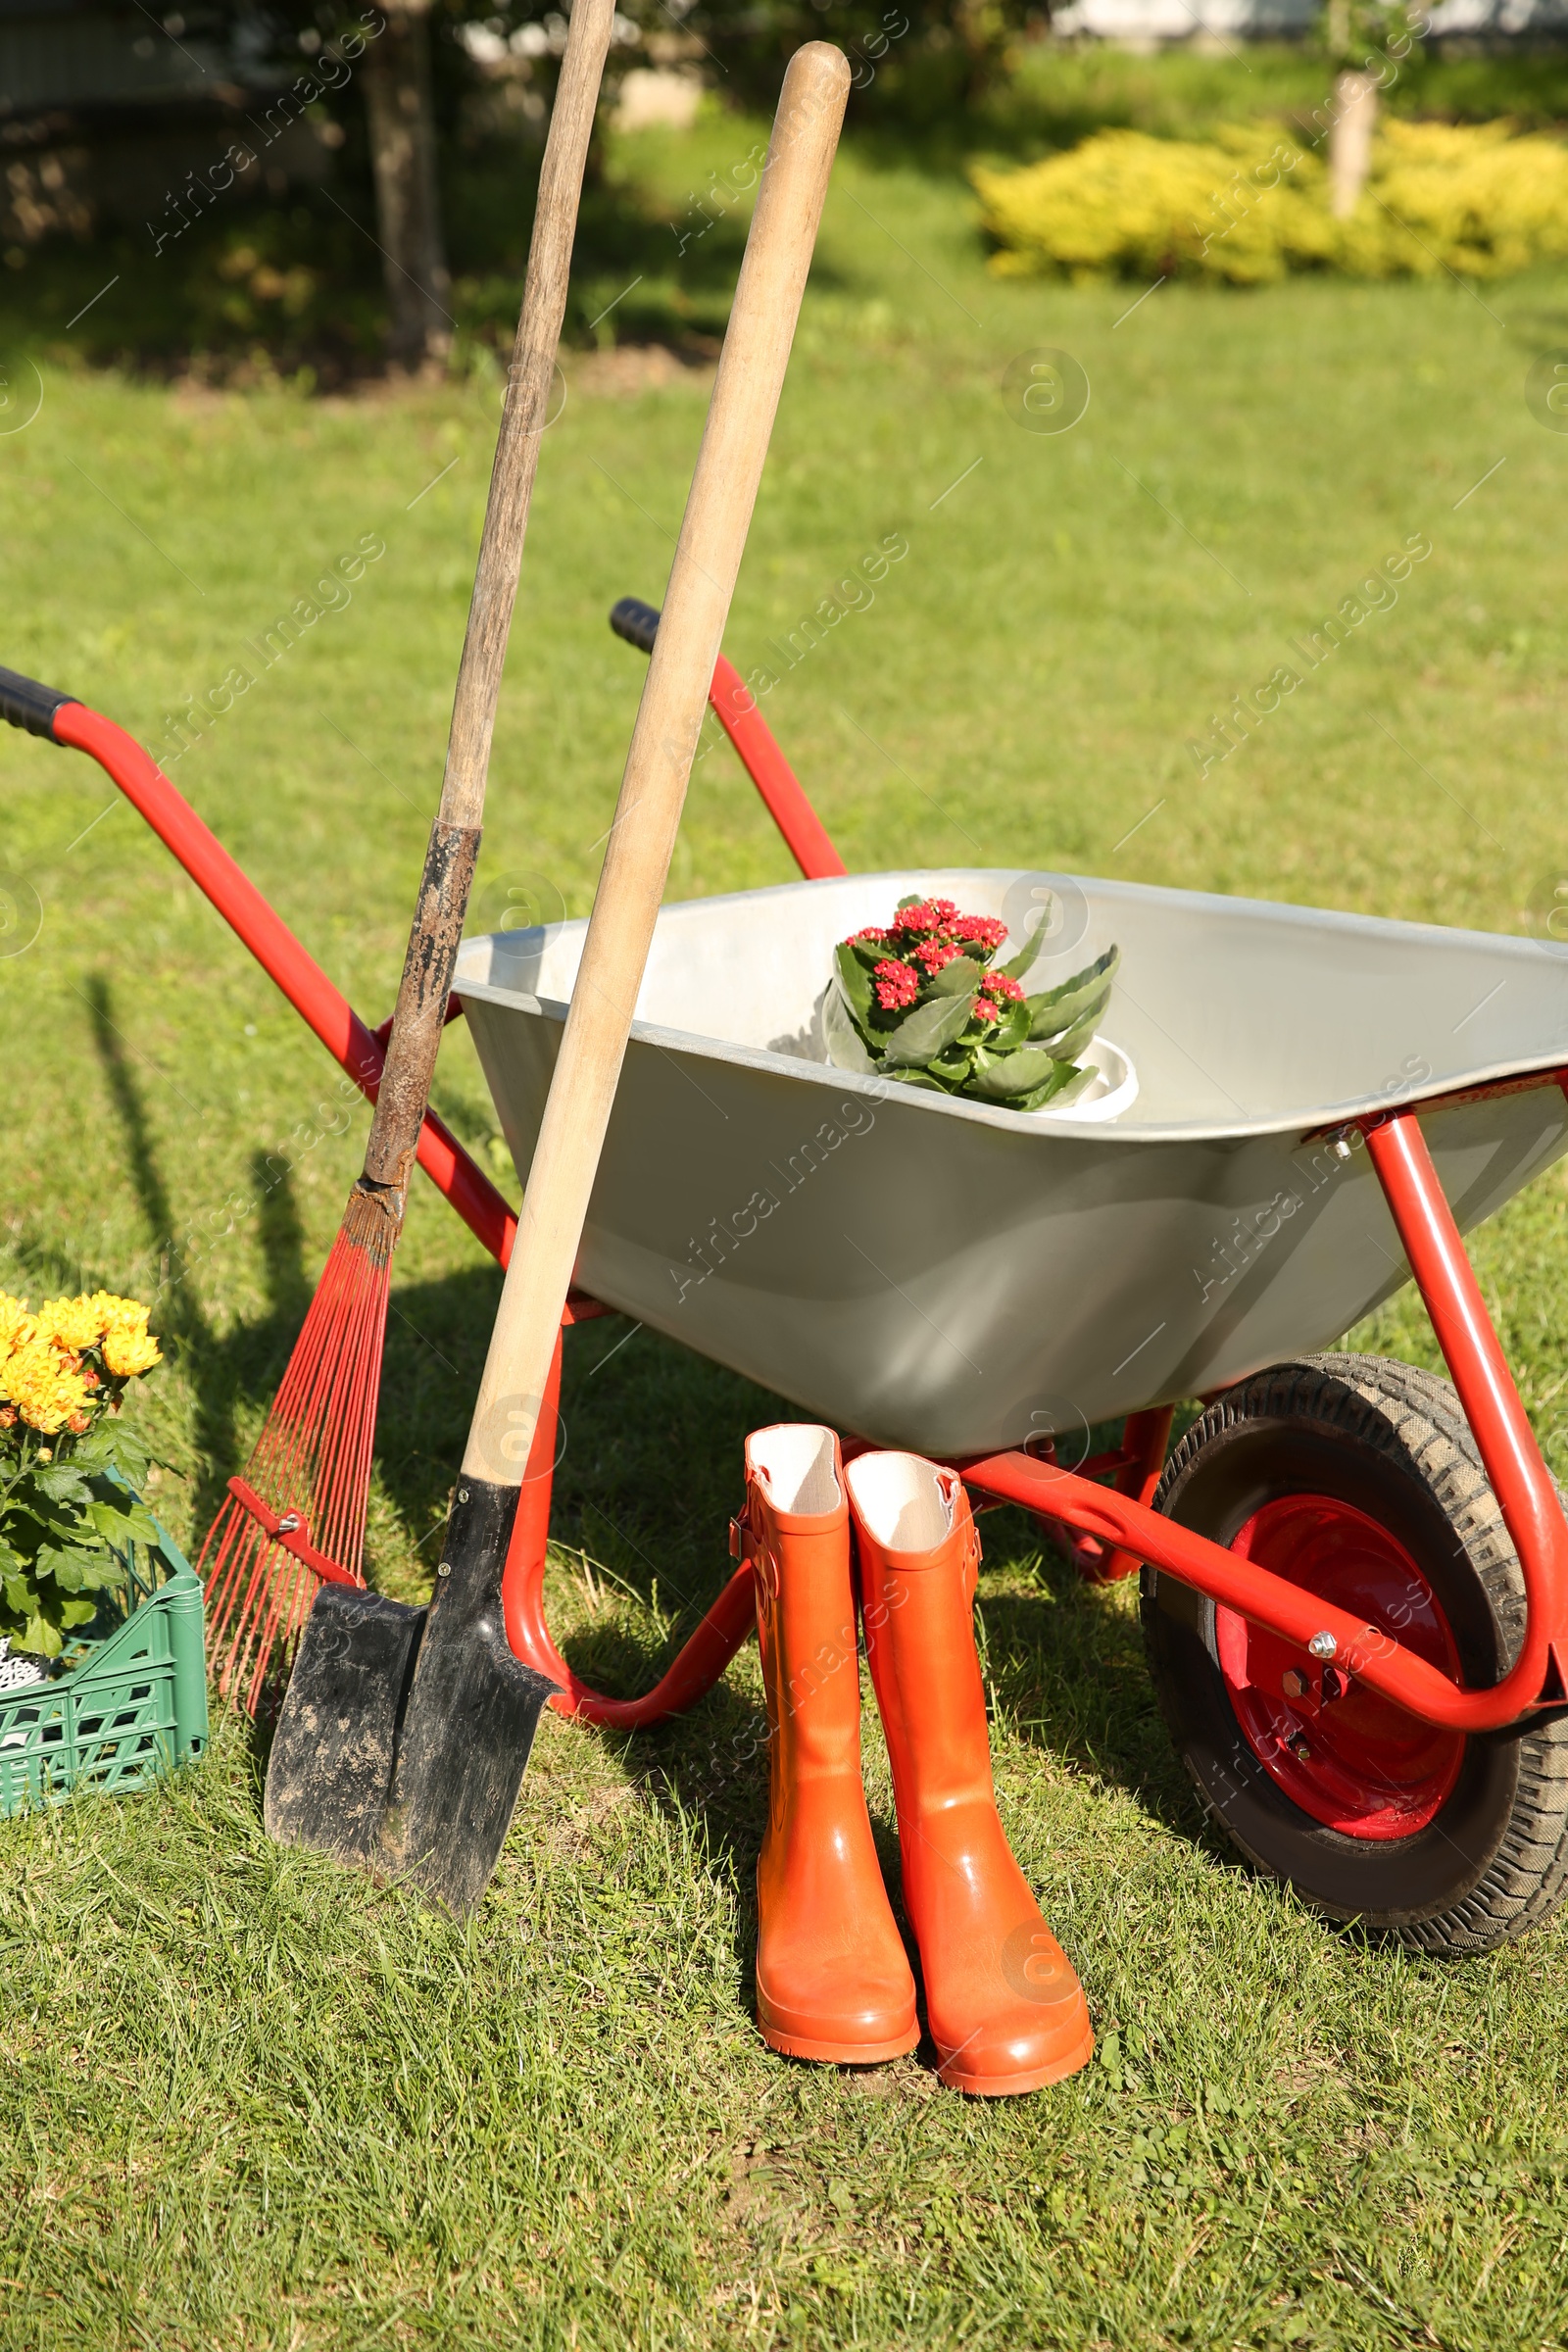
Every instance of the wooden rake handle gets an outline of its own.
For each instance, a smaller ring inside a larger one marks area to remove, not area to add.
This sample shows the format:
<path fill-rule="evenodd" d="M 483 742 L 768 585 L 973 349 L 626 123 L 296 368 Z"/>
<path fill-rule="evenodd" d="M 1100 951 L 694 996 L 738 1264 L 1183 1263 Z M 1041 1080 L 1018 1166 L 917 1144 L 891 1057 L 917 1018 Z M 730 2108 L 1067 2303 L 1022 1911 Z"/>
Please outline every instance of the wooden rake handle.
<path fill-rule="evenodd" d="M 702 443 L 573 994 L 533 1160 L 463 1465 L 465 1475 L 515 1489 L 523 1476 L 677 830 L 707 698 L 766 455 L 851 82 L 847 60 L 834 46 L 814 41 L 797 52 L 787 71 Z"/>
<path fill-rule="evenodd" d="M 584 171 L 613 17 L 615 0 L 575 0 L 543 160 L 522 307 L 509 375 L 452 718 L 442 794 L 427 852 L 362 1181 L 382 1193 L 399 1219 L 415 1162 L 479 845 L 489 756 L 542 436 L 547 428 Z"/>

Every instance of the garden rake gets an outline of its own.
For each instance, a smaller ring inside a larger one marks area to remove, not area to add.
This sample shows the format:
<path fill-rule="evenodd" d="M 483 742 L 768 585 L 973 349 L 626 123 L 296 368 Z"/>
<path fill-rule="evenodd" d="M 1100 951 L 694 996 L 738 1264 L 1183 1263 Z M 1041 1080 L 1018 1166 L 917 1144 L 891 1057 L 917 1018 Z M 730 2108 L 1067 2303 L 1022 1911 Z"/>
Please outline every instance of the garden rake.
<path fill-rule="evenodd" d="M 209 1612 L 211 1652 L 220 1690 L 255 1711 L 274 1658 L 286 1650 L 323 1583 L 363 1586 L 363 1544 L 393 1252 L 400 1235 L 479 845 L 489 754 L 541 439 L 546 429 L 586 157 L 613 18 L 613 0 L 579 0 L 572 15 L 543 164 L 522 307 L 505 401 L 454 707 L 441 801 L 433 823 L 366 1157 L 278 1393 L 243 1476 L 235 1477 L 201 1554 Z"/>

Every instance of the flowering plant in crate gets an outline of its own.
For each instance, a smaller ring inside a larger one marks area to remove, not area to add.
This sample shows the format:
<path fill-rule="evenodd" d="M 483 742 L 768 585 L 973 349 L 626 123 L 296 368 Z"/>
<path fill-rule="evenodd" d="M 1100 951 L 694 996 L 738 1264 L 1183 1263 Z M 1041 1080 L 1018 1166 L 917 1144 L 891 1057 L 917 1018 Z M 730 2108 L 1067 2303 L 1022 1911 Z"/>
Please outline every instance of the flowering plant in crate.
<path fill-rule="evenodd" d="M 66 1635 L 95 1617 L 101 1592 L 122 1589 L 126 1581 L 125 1548 L 130 1540 L 155 1541 L 157 1526 L 131 1491 L 144 1481 L 150 1458 L 142 1443 L 117 1421 L 125 1387 L 162 1360 L 158 1343 L 147 1331 L 148 1307 L 102 1292 L 47 1300 L 32 1314 L 24 1300 L 0 1293 L 0 1647 L 48 1659 L 59 1654 Z"/>
<path fill-rule="evenodd" d="M 1120 950 L 1113 946 L 1092 964 L 1052 990 L 1027 996 L 1022 981 L 1040 952 L 1031 940 L 1010 962 L 993 969 L 993 960 L 1007 937 L 1006 925 L 993 917 L 962 914 L 951 900 L 901 900 L 889 925 L 862 929 L 836 947 L 834 979 L 823 1006 L 828 1055 L 838 1066 L 880 1074 L 917 1088 L 965 1097 L 1022 1112 L 1070 1101 L 1094 1075 L 1078 1061 L 1109 998 Z"/>

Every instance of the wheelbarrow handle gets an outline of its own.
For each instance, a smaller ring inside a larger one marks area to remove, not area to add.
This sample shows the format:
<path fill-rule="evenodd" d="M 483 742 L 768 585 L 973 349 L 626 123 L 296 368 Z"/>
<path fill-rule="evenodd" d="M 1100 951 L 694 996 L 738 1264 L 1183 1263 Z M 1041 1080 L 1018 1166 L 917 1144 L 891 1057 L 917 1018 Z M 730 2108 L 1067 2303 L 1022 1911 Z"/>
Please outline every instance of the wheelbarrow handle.
<path fill-rule="evenodd" d="M 58 745 L 82 751 L 100 763 L 366 1097 L 376 1101 L 385 1049 L 148 754 L 124 730 L 74 698 L 8 669 L 0 668 L 0 710 L 12 723 Z M 510 1256 L 517 1223 L 505 1200 L 436 1114 L 427 1110 L 418 1139 L 417 1161 L 485 1248 L 504 1265 Z"/>
<path fill-rule="evenodd" d="M 19 672 L 0 666 L 0 714 L 11 724 L 47 740 L 54 740 L 54 714 L 60 708 L 75 699 L 68 693 L 50 688 Z"/>
<path fill-rule="evenodd" d="M 721 652 L 716 660 L 707 697 L 792 855 L 808 880 L 843 877 L 849 870 L 762 716 L 756 696 Z M 626 642 L 651 657 L 656 641 L 661 612 L 638 598 L 629 597 L 618 600 L 609 615 L 612 629 Z"/>

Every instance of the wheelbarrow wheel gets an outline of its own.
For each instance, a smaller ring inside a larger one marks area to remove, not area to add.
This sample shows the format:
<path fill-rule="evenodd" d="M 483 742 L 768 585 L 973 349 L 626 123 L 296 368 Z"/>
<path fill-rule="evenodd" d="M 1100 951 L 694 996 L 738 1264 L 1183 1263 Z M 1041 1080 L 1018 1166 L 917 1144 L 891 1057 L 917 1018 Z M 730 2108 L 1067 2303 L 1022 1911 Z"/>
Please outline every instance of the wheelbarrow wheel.
<path fill-rule="evenodd" d="M 1380 1938 L 1435 1955 L 1476 1954 L 1517 1937 L 1551 1915 L 1568 1889 L 1568 1722 L 1538 1720 L 1522 1731 L 1468 1737 L 1428 1727 L 1353 1680 L 1162 1574 L 1144 1569 L 1141 1611 L 1150 1665 L 1168 1728 L 1208 1814 L 1252 1865 L 1292 1886 L 1317 1911 Z M 1475 1687 L 1495 1685 L 1517 1657 L 1526 1616 L 1523 1573 L 1455 1393 L 1448 1383 L 1396 1360 L 1324 1354 L 1284 1364 L 1244 1383 L 1214 1403 L 1171 1454 L 1155 1501 L 1167 1516 L 1384 1627 L 1438 1667 Z"/>

